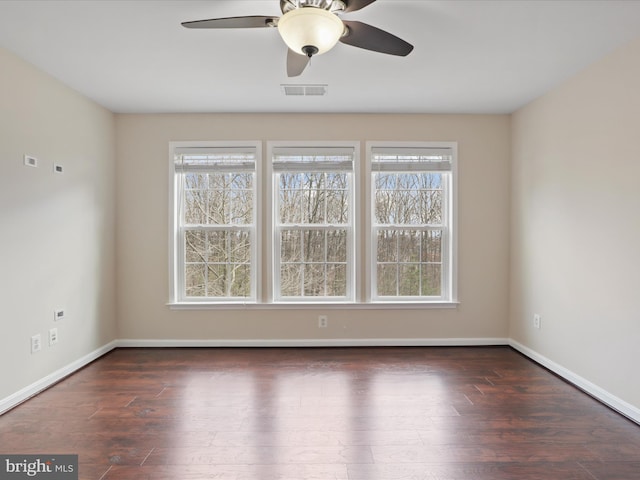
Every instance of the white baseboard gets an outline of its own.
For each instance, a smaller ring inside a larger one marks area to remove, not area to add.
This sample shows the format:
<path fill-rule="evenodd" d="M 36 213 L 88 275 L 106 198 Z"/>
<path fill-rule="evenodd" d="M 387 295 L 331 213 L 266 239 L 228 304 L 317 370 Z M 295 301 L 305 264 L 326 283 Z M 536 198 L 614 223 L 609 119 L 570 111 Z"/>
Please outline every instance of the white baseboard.
<path fill-rule="evenodd" d="M 516 350 L 563 378 L 583 391 L 636 423 L 640 424 L 640 409 L 632 405 L 613 395 L 605 390 L 573 372 L 540 354 L 535 351 L 512 339 L 508 343 L 509 345 Z"/>
<path fill-rule="evenodd" d="M 3 399 L 0 399 L 0 415 L 40 392 L 53 385 L 67 376 L 77 371 L 117 347 L 117 341 L 112 341 L 77 360 L 22 389 Z"/>
<path fill-rule="evenodd" d="M 364 347 L 397 346 L 474 346 L 509 345 L 509 339 L 503 338 L 438 338 L 430 339 L 426 338 L 420 339 L 384 339 L 380 338 L 360 339 L 253 339 L 223 340 L 218 339 L 194 340 L 186 339 L 182 340 L 124 339 L 117 341 L 117 347 L 144 347 L 167 348 L 192 347 L 294 347 Z"/>

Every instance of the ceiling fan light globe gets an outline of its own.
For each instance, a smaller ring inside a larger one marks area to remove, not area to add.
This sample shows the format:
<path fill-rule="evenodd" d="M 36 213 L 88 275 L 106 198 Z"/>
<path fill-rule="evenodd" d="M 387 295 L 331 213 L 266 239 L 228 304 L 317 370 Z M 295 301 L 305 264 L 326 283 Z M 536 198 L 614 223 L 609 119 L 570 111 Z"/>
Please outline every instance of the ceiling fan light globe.
<path fill-rule="evenodd" d="M 308 47 L 314 47 L 318 50 L 314 55 L 319 55 L 332 49 L 344 33 L 344 24 L 337 15 L 328 11 L 314 7 L 304 7 L 287 12 L 279 19 L 278 26 L 279 33 L 289 48 L 300 55 L 308 55 Z"/>

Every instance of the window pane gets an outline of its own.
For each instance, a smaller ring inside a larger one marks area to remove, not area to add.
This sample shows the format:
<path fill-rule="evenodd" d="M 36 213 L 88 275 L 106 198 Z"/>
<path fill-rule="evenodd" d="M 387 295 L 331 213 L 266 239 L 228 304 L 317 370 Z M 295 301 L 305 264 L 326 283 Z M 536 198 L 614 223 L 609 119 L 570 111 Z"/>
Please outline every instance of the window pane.
<path fill-rule="evenodd" d="M 327 290 L 326 294 L 329 296 L 346 296 L 346 264 L 328 264 L 326 270 L 326 286 Z"/>
<path fill-rule="evenodd" d="M 226 264 L 209 264 L 207 271 L 208 276 L 207 281 L 207 296 L 212 297 L 226 297 L 227 295 L 228 270 Z"/>
<path fill-rule="evenodd" d="M 296 173 L 281 173 L 279 181 L 280 190 L 279 195 L 279 212 L 280 222 L 284 224 L 298 224 L 302 222 L 303 193 L 302 184 L 302 174 Z"/>
<path fill-rule="evenodd" d="M 344 224 L 348 223 L 348 191 L 344 190 L 327 190 L 326 195 L 327 217 L 326 221 L 330 224 Z"/>
<path fill-rule="evenodd" d="M 404 173 L 398 175 L 397 179 L 398 183 L 394 197 L 395 207 L 397 211 L 397 216 L 396 223 L 401 224 L 418 224 L 419 218 L 419 213 L 417 200 L 419 193 L 419 188 L 416 181 L 416 176 L 413 174 Z"/>
<path fill-rule="evenodd" d="M 397 262 L 398 232 L 394 230 L 379 230 L 377 236 L 377 262 Z"/>
<path fill-rule="evenodd" d="M 321 224 L 325 223 L 325 206 L 326 194 L 325 189 L 324 173 L 303 173 L 304 193 L 302 219 L 302 223 L 313 224 Z"/>
<path fill-rule="evenodd" d="M 376 223 L 384 225 L 387 224 L 392 224 L 396 222 L 396 211 L 395 192 L 393 191 L 383 190 L 381 191 L 376 191 L 375 196 L 375 207 L 374 205 Z"/>
<path fill-rule="evenodd" d="M 232 265 L 231 277 L 230 294 L 233 297 L 248 297 L 251 293 L 251 272 L 249 263 L 240 264 Z"/>
<path fill-rule="evenodd" d="M 254 173 L 229 173 L 230 179 L 231 190 L 253 190 L 253 183 Z"/>
<path fill-rule="evenodd" d="M 301 296 L 302 269 L 302 264 L 282 264 L 281 266 L 280 287 L 282 296 Z"/>
<path fill-rule="evenodd" d="M 200 297 L 205 296 L 206 292 L 205 286 L 206 286 L 206 264 L 187 264 L 185 270 L 185 294 L 189 297 Z"/>
<path fill-rule="evenodd" d="M 325 244 L 324 231 L 305 231 L 303 234 L 303 242 L 304 240 L 303 249 L 305 262 L 309 262 L 324 263 L 325 259 Z"/>
<path fill-rule="evenodd" d="M 246 190 L 239 193 L 233 205 L 231 222 L 234 224 L 239 224 L 250 225 L 254 223 L 253 214 L 253 209 L 254 197 L 253 191 Z"/>
<path fill-rule="evenodd" d="M 280 250 L 281 260 L 283 263 L 290 262 L 301 262 L 302 258 L 302 231 L 285 230 L 281 232 L 280 239 Z"/>
<path fill-rule="evenodd" d="M 344 224 L 348 223 L 348 208 L 349 204 L 348 177 L 346 173 L 326 173 L 326 203 L 327 213 L 326 222 L 332 224 Z"/>
<path fill-rule="evenodd" d="M 416 262 L 420 261 L 421 233 L 415 230 L 403 230 L 399 232 L 398 243 L 398 259 L 400 263 Z"/>
<path fill-rule="evenodd" d="M 397 182 L 397 174 L 391 173 L 379 173 L 375 175 L 375 182 L 374 182 L 376 190 L 395 190 Z"/>
<path fill-rule="evenodd" d="M 346 190 L 349 188 L 348 180 L 349 174 L 345 172 L 327 172 L 326 175 L 326 181 L 327 189 Z"/>
<path fill-rule="evenodd" d="M 377 269 L 377 286 L 378 294 L 382 296 L 397 296 L 397 267 L 394 263 L 390 265 L 386 264 L 378 264 Z"/>
<path fill-rule="evenodd" d="M 421 260 L 422 262 L 439 263 L 442 261 L 442 231 L 438 230 L 434 231 L 423 232 L 422 237 Z"/>
<path fill-rule="evenodd" d="M 183 174 L 184 188 L 188 190 L 192 189 L 197 190 L 208 190 L 208 177 L 206 173 L 196 173 L 190 172 Z"/>
<path fill-rule="evenodd" d="M 303 274 L 304 272 L 304 296 L 326 296 L 325 285 L 324 264 L 304 264 Z"/>
<path fill-rule="evenodd" d="M 250 234 L 247 232 L 228 232 L 229 239 L 230 251 L 230 262 L 234 264 L 243 264 L 250 263 L 251 257 L 251 253 Z"/>
<path fill-rule="evenodd" d="M 441 265 L 437 264 L 425 264 L 422 268 L 422 295 L 431 296 L 441 296 L 441 271 L 442 273 Z"/>
<path fill-rule="evenodd" d="M 398 295 L 403 296 L 418 296 L 420 293 L 420 284 L 421 280 L 420 275 L 420 264 L 405 264 L 399 266 L 399 290 Z"/>
<path fill-rule="evenodd" d="M 229 260 L 229 256 L 228 252 L 230 247 L 227 233 L 223 231 L 207 232 L 207 261 L 214 263 L 225 263 Z"/>
<path fill-rule="evenodd" d="M 347 234 L 346 230 L 333 230 L 326 232 L 327 255 L 326 260 L 329 262 L 347 262 Z"/>
<path fill-rule="evenodd" d="M 428 173 L 424 173 L 420 175 L 421 195 L 420 199 L 421 223 L 435 225 L 442 223 L 442 174 Z"/>
<path fill-rule="evenodd" d="M 199 231 L 187 231 L 185 234 L 185 258 L 186 262 L 206 262 L 206 233 Z"/>
<path fill-rule="evenodd" d="M 244 189 L 242 190 L 233 190 L 230 195 L 231 205 L 231 213 L 230 224 L 253 224 L 253 191 Z"/>
<path fill-rule="evenodd" d="M 229 216 L 231 200 L 227 174 L 221 173 L 209 174 L 209 187 L 207 199 L 207 207 L 206 211 L 208 224 L 219 224 L 224 225 L 229 223 Z"/>
<path fill-rule="evenodd" d="M 207 194 L 206 190 L 186 190 L 184 193 L 184 214 L 185 216 L 184 223 L 194 225 L 202 224 L 206 223 L 206 198 Z"/>

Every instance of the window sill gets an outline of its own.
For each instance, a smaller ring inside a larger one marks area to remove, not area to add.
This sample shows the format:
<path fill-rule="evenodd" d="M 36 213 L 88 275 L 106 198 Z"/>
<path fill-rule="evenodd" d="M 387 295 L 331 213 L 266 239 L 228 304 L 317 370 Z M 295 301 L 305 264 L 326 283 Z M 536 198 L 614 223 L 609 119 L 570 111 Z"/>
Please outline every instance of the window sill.
<path fill-rule="evenodd" d="M 165 304 L 172 310 L 275 310 L 281 309 L 294 310 L 326 309 L 339 310 L 365 310 L 369 309 L 382 310 L 413 309 L 411 310 L 430 309 L 450 309 L 457 308 L 461 303 L 457 301 L 445 302 L 371 302 L 370 303 L 340 302 L 331 303 L 323 302 L 299 302 L 257 303 L 225 303 L 203 302 L 178 302 Z"/>

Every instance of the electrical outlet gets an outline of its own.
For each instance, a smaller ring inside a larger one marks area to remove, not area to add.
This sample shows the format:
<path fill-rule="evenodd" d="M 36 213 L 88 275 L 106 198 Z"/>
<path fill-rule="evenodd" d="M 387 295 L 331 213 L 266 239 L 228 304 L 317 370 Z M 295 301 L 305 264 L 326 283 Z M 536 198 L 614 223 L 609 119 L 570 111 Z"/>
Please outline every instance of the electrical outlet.
<path fill-rule="evenodd" d="M 58 329 L 56 328 L 51 328 L 49 331 L 49 346 L 52 346 L 58 343 Z"/>
<path fill-rule="evenodd" d="M 31 337 L 31 353 L 33 354 L 40 351 L 42 347 L 41 336 L 40 334 L 36 334 Z"/>
<path fill-rule="evenodd" d="M 319 317 L 318 315 L 318 327 L 321 328 L 326 328 L 328 325 L 328 316 L 324 315 L 320 315 Z"/>
<path fill-rule="evenodd" d="M 62 309 L 58 309 L 54 310 L 54 321 L 58 321 L 64 319 L 65 317 L 65 311 Z"/>
<path fill-rule="evenodd" d="M 541 328 L 541 316 L 538 314 L 534 314 L 533 319 L 533 324 L 534 328 L 539 329 Z"/>

